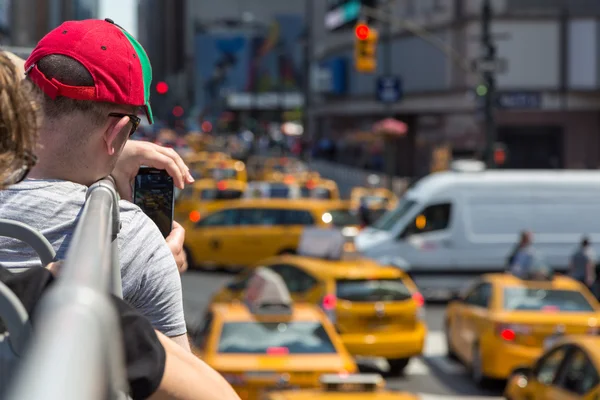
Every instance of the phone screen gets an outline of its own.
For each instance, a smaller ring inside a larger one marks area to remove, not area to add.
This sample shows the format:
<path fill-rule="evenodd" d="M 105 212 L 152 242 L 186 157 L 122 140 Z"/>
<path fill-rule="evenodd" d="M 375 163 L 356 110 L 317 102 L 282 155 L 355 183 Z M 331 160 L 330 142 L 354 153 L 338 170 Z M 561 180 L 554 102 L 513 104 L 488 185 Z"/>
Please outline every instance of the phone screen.
<path fill-rule="evenodd" d="M 172 229 L 174 202 L 174 184 L 172 179 L 166 171 L 145 167 L 141 167 L 135 179 L 134 192 L 134 203 L 141 208 L 146 215 L 155 222 L 164 237 L 168 236 Z"/>

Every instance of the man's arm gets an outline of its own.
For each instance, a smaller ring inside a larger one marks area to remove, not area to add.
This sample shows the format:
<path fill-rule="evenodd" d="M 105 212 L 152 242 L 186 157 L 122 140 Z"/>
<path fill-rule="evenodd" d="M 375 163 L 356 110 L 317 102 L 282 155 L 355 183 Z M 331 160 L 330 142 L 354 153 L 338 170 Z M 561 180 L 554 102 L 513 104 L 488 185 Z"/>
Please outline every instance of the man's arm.
<path fill-rule="evenodd" d="M 187 333 L 182 335 L 170 337 L 170 339 L 176 343 L 189 352 L 191 352 L 191 350 Z"/>
<path fill-rule="evenodd" d="M 180 275 L 173 255 L 165 240 L 157 227 L 138 207 L 126 202 L 122 202 L 122 211 L 123 228 L 119 234 L 124 296 L 127 301 L 151 322 L 154 327 L 189 351 L 186 335 L 186 328 L 183 310 L 183 296 Z"/>

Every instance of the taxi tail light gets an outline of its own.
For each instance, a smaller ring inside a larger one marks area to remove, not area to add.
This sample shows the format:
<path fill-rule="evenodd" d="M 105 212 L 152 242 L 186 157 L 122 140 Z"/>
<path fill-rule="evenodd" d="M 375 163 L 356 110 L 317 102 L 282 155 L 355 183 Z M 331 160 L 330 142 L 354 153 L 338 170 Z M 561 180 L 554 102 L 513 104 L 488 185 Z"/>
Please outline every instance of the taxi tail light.
<path fill-rule="evenodd" d="M 221 181 L 217 183 L 217 188 L 219 191 L 223 191 L 227 189 L 227 182 L 223 181 Z"/>
<path fill-rule="evenodd" d="M 415 302 L 417 306 L 417 319 L 421 321 L 425 320 L 425 310 L 424 306 L 425 302 L 424 296 L 419 292 L 415 292 L 414 294 L 413 292 L 412 298 Z"/>
<path fill-rule="evenodd" d="M 201 217 L 201 215 L 199 211 L 193 210 L 195 211 L 191 211 L 189 215 L 189 220 L 194 223 L 196 223 L 200 221 Z"/>
<path fill-rule="evenodd" d="M 412 299 L 414 300 L 418 307 L 423 307 L 425 303 L 425 300 L 423 295 L 419 292 L 415 292 L 414 294 L 413 292 Z"/>
<path fill-rule="evenodd" d="M 506 341 L 513 341 L 520 335 L 529 335 L 531 332 L 531 328 L 527 326 L 523 325 L 513 324 L 496 324 L 496 332 L 499 337 Z"/>
<path fill-rule="evenodd" d="M 336 323 L 336 315 L 335 311 L 337 304 L 337 299 L 335 295 L 333 294 L 328 294 L 323 297 L 321 304 L 323 310 L 328 318 L 332 323 Z"/>

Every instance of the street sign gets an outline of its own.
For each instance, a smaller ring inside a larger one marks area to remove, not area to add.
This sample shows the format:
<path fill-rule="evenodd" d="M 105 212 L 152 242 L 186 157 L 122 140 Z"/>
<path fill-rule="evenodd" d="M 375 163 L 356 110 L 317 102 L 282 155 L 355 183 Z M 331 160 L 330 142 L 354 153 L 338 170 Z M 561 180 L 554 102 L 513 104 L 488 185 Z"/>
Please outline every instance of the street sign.
<path fill-rule="evenodd" d="M 396 76 L 382 76 L 377 79 L 377 85 L 376 94 L 378 100 L 384 103 L 393 103 L 397 102 L 401 100 L 403 95 L 402 84 L 401 78 Z"/>
<path fill-rule="evenodd" d="M 501 74 L 506 72 L 508 68 L 508 60 L 501 58 L 497 58 L 493 60 L 482 59 L 478 59 L 472 60 L 471 64 L 471 68 L 473 72 L 477 72 L 481 73 L 486 72 Z"/>

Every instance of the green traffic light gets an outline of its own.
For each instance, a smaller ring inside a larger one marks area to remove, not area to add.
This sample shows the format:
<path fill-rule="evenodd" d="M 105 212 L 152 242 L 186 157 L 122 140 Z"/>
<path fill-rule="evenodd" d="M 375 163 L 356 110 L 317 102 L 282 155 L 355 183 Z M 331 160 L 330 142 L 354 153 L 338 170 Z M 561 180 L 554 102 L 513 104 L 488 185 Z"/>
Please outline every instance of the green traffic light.
<path fill-rule="evenodd" d="M 478 96 L 484 96 L 487 94 L 488 90 L 486 86 L 484 85 L 478 85 L 476 89 L 476 92 Z"/>

